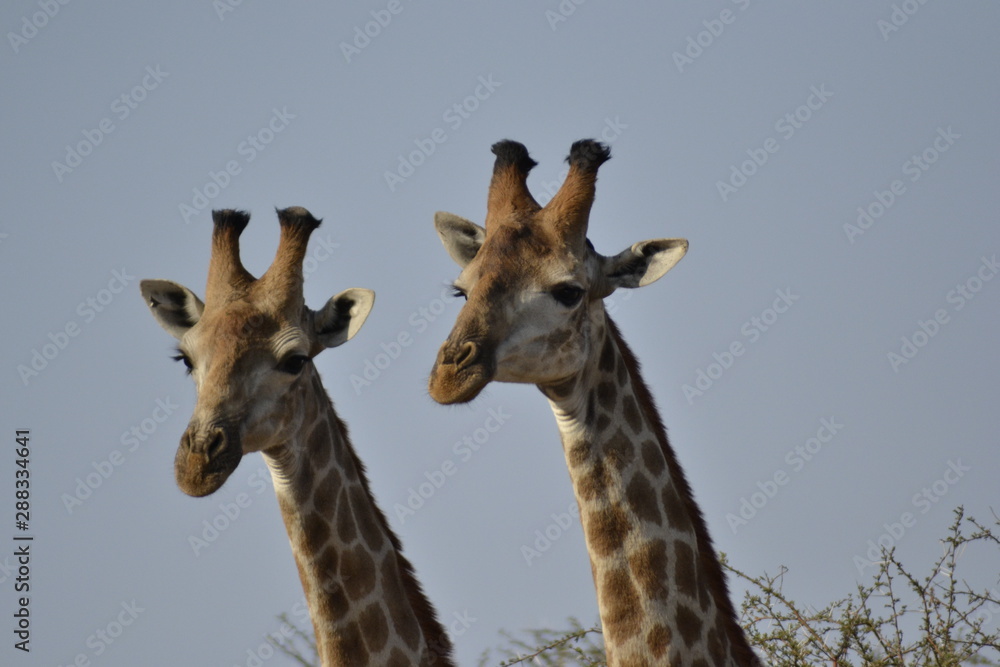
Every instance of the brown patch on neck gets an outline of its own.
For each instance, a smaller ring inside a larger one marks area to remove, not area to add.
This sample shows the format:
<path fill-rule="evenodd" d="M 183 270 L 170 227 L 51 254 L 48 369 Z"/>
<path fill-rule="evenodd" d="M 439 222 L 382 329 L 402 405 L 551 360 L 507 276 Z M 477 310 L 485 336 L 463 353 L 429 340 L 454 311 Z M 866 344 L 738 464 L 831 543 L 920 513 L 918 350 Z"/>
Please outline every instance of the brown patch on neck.
<path fill-rule="evenodd" d="M 698 579 L 708 588 L 720 617 L 724 619 L 725 631 L 732 647 L 732 654 L 739 664 L 755 665 L 759 663 L 737 621 L 737 615 L 730 598 L 725 575 L 717 556 L 702 514 L 694 499 L 690 486 L 668 440 L 666 430 L 652 396 L 640 373 L 640 364 L 622 337 L 616 325 L 609 316 L 605 316 L 607 332 L 615 343 L 631 379 L 633 390 L 641 412 L 655 435 L 666 460 L 668 473 L 681 500 L 681 505 L 695 535 L 698 548 L 697 568 L 700 575 Z"/>
<path fill-rule="evenodd" d="M 400 586 L 422 632 L 429 656 L 426 664 L 445 667 L 452 667 L 452 646 L 444 627 L 438 620 L 435 610 L 424 593 L 411 564 L 403 555 L 401 542 L 390 527 L 384 513 L 376 503 L 368 482 L 364 466 L 351 444 L 347 426 L 336 413 L 317 373 L 311 389 L 319 409 L 327 410 L 326 421 L 330 433 L 323 439 L 320 425 L 309 437 L 310 442 L 306 443 L 308 453 L 298 463 L 300 468 L 289 481 L 296 504 L 317 494 L 353 504 L 367 506 L 376 525 L 361 527 L 355 547 L 371 544 L 376 539 L 371 533 L 379 530 L 390 542 L 395 556 L 383 561 L 383 585 L 389 595 Z M 312 467 L 316 456 L 334 457 L 338 475 L 324 475 L 325 479 L 339 481 L 338 488 L 323 490 L 314 487 L 324 479 L 314 479 Z M 342 615 L 346 612 L 345 590 L 323 590 L 324 601 L 320 603 Z M 294 518 L 305 530 L 308 524 L 299 507 L 289 503 L 279 503 L 285 519 Z M 346 554 L 333 554 L 329 545 L 316 563 L 328 563 L 330 571 L 337 571 L 336 563 Z M 336 531 L 334 505 L 330 505 L 331 510 L 325 517 L 332 531 Z M 397 583 L 389 583 L 384 579 L 394 572 L 398 575 Z M 334 450 L 318 455 L 317 450 L 324 446 Z M 300 576 L 308 592 L 308 584 L 299 564 Z M 304 535 L 303 547 L 308 548 L 310 541 L 308 535 Z M 351 493 L 339 493 L 350 488 L 353 481 L 356 485 Z M 396 568 L 389 567 L 394 559 Z M 303 468 L 309 468 L 309 473 L 303 473 Z M 311 479 L 308 489 L 304 484 Z"/>
<path fill-rule="evenodd" d="M 403 554 L 400 540 L 390 527 L 383 511 L 376 504 L 370 490 L 364 467 L 346 439 L 346 426 L 345 428 L 345 441 L 348 445 L 350 456 L 357 469 L 360 483 L 365 497 L 370 505 L 372 513 L 382 531 L 389 538 L 394 554 L 400 580 L 406 596 L 420 626 L 428 653 L 428 664 L 435 665 L 450 666 L 454 664 L 452 660 L 452 645 L 444 627 L 439 621 L 435 610 L 423 591 L 417 579 L 412 565 Z"/>

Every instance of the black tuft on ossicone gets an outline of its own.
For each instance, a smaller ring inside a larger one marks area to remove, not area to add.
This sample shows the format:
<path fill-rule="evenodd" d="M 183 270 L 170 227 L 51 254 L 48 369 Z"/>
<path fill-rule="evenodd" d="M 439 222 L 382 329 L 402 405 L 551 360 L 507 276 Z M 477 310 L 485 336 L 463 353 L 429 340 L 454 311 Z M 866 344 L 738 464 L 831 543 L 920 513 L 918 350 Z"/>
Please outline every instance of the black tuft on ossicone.
<path fill-rule="evenodd" d="M 570 165 L 585 170 L 591 170 L 595 171 L 605 162 L 611 158 L 610 149 L 607 145 L 592 139 L 584 139 L 576 142 L 572 144 L 569 155 L 566 160 Z"/>
<path fill-rule="evenodd" d="M 521 174 L 527 175 L 533 167 L 538 164 L 530 157 L 526 148 L 523 144 L 512 140 L 502 140 L 492 145 L 491 150 L 496 156 L 494 172 L 513 164 Z"/>
<path fill-rule="evenodd" d="M 214 226 L 216 230 L 234 230 L 237 235 L 241 234 L 247 225 L 250 219 L 250 214 L 246 211 L 230 209 L 224 209 L 222 210 L 214 210 L 212 214 Z"/>
<path fill-rule="evenodd" d="M 303 207 L 297 206 L 293 206 L 283 209 L 275 209 L 281 226 L 286 227 L 298 228 L 310 232 L 311 232 L 321 225 L 322 219 L 315 219 L 310 212 Z"/>

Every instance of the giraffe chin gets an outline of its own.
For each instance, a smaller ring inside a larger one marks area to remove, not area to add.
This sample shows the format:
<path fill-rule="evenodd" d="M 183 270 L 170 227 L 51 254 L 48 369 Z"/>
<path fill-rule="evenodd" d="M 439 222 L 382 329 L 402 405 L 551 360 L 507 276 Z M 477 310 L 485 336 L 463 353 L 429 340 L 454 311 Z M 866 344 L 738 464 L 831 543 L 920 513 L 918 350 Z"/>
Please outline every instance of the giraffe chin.
<path fill-rule="evenodd" d="M 175 465 L 175 474 L 178 487 L 187 495 L 193 497 L 202 497 L 210 495 L 222 487 L 237 466 L 225 470 L 207 470 L 203 469 L 216 466 L 204 466 L 199 471 L 198 466 L 187 466 Z"/>
<path fill-rule="evenodd" d="M 236 449 L 235 456 L 227 453 L 231 450 L 225 450 L 216 456 L 209 457 L 202 453 L 195 453 L 187 451 L 182 446 L 178 451 L 175 460 L 175 474 L 176 482 L 181 491 L 187 495 L 194 497 L 202 497 L 212 494 L 222 486 L 236 469 L 242 457 L 240 450 Z"/>
<path fill-rule="evenodd" d="M 488 371 L 485 365 L 467 367 L 456 373 L 454 365 L 438 365 L 432 372 L 429 383 L 429 394 L 437 402 L 445 405 L 466 403 L 474 400 L 493 378 L 493 374 Z"/>

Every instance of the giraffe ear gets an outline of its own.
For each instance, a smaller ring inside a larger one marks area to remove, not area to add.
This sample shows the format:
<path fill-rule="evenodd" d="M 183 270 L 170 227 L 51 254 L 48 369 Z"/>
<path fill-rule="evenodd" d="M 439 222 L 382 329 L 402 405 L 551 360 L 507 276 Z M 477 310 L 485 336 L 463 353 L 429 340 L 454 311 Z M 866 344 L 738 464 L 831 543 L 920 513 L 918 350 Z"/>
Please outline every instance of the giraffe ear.
<path fill-rule="evenodd" d="M 606 296 L 619 288 L 635 288 L 645 286 L 659 279 L 677 263 L 686 253 L 688 246 L 687 239 L 656 239 L 637 243 L 615 256 L 602 258 L 603 282 L 602 296 Z"/>
<path fill-rule="evenodd" d="M 164 280 L 141 280 L 140 290 L 144 300 L 158 323 L 169 333 L 178 340 L 199 320 L 204 309 L 204 303 L 189 289 L 179 284 Z"/>
<path fill-rule="evenodd" d="M 475 257 L 485 238 L 485 232 L 484 228 L 462 217 L 446 212 L 436 212 L 435 217 L 435 227 L 441 240 L 452 259 L 463 268 Z"/>
<path fill-rule="evenodd" d="M 350 288 L 331 298 L 322 309 L 316 312 L 314 320 L 315 333 L 321 346 L 319 350 L 314 350 L 314 354 L 325 348 L 336 347 L 350 340 L 360 329 L 372 309 L 375 297 L 374 291 L 361 288 Z"/>

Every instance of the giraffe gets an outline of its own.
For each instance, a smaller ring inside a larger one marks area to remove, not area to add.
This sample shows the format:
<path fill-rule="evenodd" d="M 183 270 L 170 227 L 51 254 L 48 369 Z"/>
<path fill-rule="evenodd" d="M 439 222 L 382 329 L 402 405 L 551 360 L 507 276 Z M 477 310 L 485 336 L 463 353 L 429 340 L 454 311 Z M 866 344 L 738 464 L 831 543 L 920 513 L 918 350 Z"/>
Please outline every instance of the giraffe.
<path fill-rule="evenodd" d="M 609 665 L 693 665 L 760 665 L 739 625 L 707 527 L 672 448 L 650 392 L 640 375 L 638 362 L 604 308 L 603 299 L 619 288 L 637 288 L 659 279 L 685 255 L 688 244 L 685 239 L 655 239 L 635 244 L 615 256 L 601 256 L 586 237 L 598 169 L 611 156 L 608 147 L 588 139 L 571 145 L 567 178 L 555 196 L 542 208 L 531 195 L 525 180 L 535 163 L 522 144 L 507 140 L 494 144 L 495 163 L 487 201 L 485 228 L 451 213 L 436 213 L 435 227 L 449 255 L 463 268 L 453 287 L 467 299 L 450 334 L 440 349 L 429 380 L 430 395 L 442 405 L 471 401 L 491 381 L 535 384 L 548 400 L 556 418 L 589 552 Z"/>
<path fill-rule="evenodd" d="M 190 289 L 166 280 L 142 280 L 141 294 L 160 325 L 179 341 L 177 359 L 184 362 L 198 389 L 193 417 L 182 437 L 175 459 L 175 478 L 182 492 L 195 497 L 210 495 L 223 485 L 245 454 L 260 451 L 268 467 L 306 597 L 323 666 L 394 665 L 452 665 L 450 641 L 401 550 L 401 546 L 371 494 L 363 465 L 352 447 L 345 424 L 336 413 L 311 359 L 325 349 L 343 344 L 357 333 L 371 310 L 374 292 L 354 287 L 335 295 L 317 312 L 304 305 L 302 265 L 309 237 L 321 222 L 301 206 L 279 210 L 280 240 L 272 266 L 257 280 L 241 265 L 238 238 L 250 220 L 247 212 L 229 210 L 214 211 L 211 256 L 204 304 Z"/>

